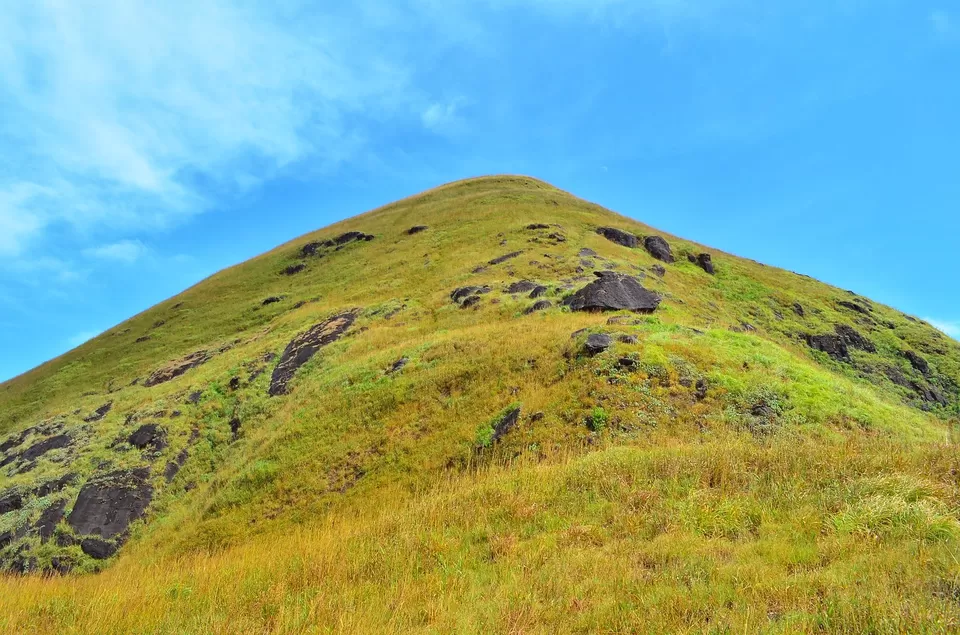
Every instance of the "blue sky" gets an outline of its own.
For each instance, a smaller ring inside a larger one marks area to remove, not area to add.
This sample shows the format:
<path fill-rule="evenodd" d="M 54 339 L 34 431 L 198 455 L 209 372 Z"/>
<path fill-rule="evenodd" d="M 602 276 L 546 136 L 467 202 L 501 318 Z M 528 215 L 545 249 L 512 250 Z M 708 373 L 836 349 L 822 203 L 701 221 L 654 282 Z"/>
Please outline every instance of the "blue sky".
<path fill-rule="evenodd" d="M 0 380 L 27 370 L 219 270 L 308 231 L 449 180 L 491 173 L 526 173 L 675 234 L 828 281 L 927 319 L 957 338 L 960 332 L 957 255 L 960 232 L 960 7 L 955 0 L 634 0 L 359 0 L 339 2 L 188 0 L 38 0 L 10 3 L 0 18 Z"/>

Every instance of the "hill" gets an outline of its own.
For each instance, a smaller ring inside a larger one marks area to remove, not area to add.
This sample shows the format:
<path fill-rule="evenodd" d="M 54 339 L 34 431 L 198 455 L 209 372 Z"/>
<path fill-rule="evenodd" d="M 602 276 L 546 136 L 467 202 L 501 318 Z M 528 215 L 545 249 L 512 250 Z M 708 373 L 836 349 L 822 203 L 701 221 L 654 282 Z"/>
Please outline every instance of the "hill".
<path fill-rule="evenodd" d="M 960 585 L 956 419 L 960 409 L 960 345 L 916 318 L 847 291 L 656 231 L 534 179 L 502 176 L 455 182 L 336 224 L 215 275 L 78 348 L 0 386 L 0 617 L 7 632 L 558 632 L 771 631 L 892 632 L 960 629 Z"/>

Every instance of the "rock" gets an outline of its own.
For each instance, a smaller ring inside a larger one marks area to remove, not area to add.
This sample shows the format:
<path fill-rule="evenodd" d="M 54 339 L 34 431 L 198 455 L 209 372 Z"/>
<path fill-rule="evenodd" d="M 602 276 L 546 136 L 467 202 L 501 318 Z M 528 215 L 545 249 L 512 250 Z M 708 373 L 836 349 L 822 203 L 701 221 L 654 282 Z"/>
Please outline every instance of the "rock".
<path fill-rule="evenodd" d="M 805 310 L 803 306 L 799 302 L 795 302 L 792 306 L 792 308 L 796 314 L 800 317 L 805 317 Z"/>
<path fill-rule="evenodd" d="M 242 423 L 239 417 L 233 417 L 229 423 L 230 428 L 233 440 L 235 440 L 238 438 Z"/>
<path fill-rule="evenodd" d="M 918 396 L 925 402 L 945 406 L 949 405 L 949 401 L 939 389 L 929 384 L 918 382 L 911 382 L 911 386 Z"/>
<path fill-rule="evenodd" d="M 489 265 L 495 265 L 500 264 L 508 260 L 515 258 L 523 253 L 522 251 L 515 251 L 493 259 L 488 262 Z"/>
<path fill-rule="evenodd" d="M 525 315 L 529 315 L 533 313 L 541 311 L 546 310 L 552 307 L 552 303 L 547 300 L 541 300 L 528 307 L 524 312 Z"/>
<path fill-rule="evenodd" d="M 192 405 L 197 405 L 202 397 L 202 391 L 195 391 L 190 393 L 187 399 L 188 403 Z"/>
<path fill-rule="evenodd" d="M 580 266 L 586 269 L 590 269 L 595 268 L 595 264 L 592 260 L 581 259 L 580 262 Z"/>
<path fill-rule="evenodd" d="M 835 325 L 835 331 L 847 346 L 871 353 L 875 353 L 877 349 L 871 341 L 863 337 L 860 333 L 850 326 L 843 324 Z"/>
<path fill-rule="evenodd" d="M 494 431 L 491 439 L 491 443 L 496 443 L 514 427 L 518 421 L 521 411 L 519 407 L 511 410 L 505 414 L 497 424 L 493 426 Z"/>
<path fill-rule="evenodd" d="M 109 402 L 96 409 L 94 413 L 83 419 L 88 423 L 101 421 L 110 411 L 112 408 L 113 402 Z"/>
<path fill-rule="evenodd" d="M 21 509 L 23 505 L 23 499 L 19 492 L 12 491 L 0 497 L 0 515 Z"/>
<path fill-rule="evenodd" d="M 127 440 L 129 444 L 141 450 L 149 449 L 155 452 L 159 452 L 167 446 L 166 433 L 164 429 L 156 424 L 145 424 L 140 427 L 129 436 Z"/>
<path fill-rule="evenodd" d="M 406 235 L 413 235 L 427 230 L 429 226 L 421 225 L 416 225 L 406 230 Z"/>
<path fill-rule="evenodd" d="M 548 239 L 551 239 L 559 243 L 566 242 L 566 238 L 563 234 L 556 232 L 558 233 L 552 233 L 547 236 Z"/>
<path fill-rule="evenodd" d="M 476 286 L 459 287 L 453 291 L 450 296 L 453 301 L 460 304 L 463 307 L 471 306 L 479 301 L 479 295 L 488 293 L 492 290 L 487 286 L 480 287 Z"/>
<path fill-rule="evenodd" d="M 598 279 L 590 283 L 569 297 L 566 302 L 572 310 L 582 311 L 627 310 L 644 313 L 652 313 L 659 305 L 662 299 L 659 295 L 644 288 L 637 279 L 629 276 L 609 271 L 594 272 Z"/>
<path fill-rule="evenodd" d="M 300 367 L 308 361 L 323 347 L 338 340 L 354 322 L 357 316 L 357 311 L 348 311 L 327 319 L 294 338 L 288 345 L 284 351 L 279 362 L 272 375 L 269 391 L 270 396 L 287 394 L 289 382 Z"/>
<path fill-rule="evenodd" d="M 149 472 L 147 468 L 137 468 L 129 471 L 124 470 L 112 472 L 90 481 L 83 486 L 67 520 L 75 532 L 81 536 L 97 535 L 103 538 L 111 538 L 126 532 L 130 524 L 143 516 L 152 499 L 153 489 L 148 480 Z"/>
<path fill-rule="evenodd" d="M 908 360 L 913 368 L 926 376 L 930 374 L 930 368 L 927 361 L 914 351 L 908 350 L 903 352 L 904 357 Z"/>
<path fill-rule="evenodd" d="M 475 295 L 466 298 L 461 304 L 461 308 L 468 308 L 473 307 L 479 304 L 481 300 L 479 296 Z"/>
<path fill-rule="evenodd" d="M 409 360 L 405 357 L 401 357 L 391 365 L 391 368 L 386 371 L 389 376 L 400 371 L 407 365 Z"/>
<path fill-rule="evenodd" d="M 267 306 L 272 304 L 281 302 L 283 298 L 278 296 L 272 296 L 263 300 L 261 303 L 262 306 Z"/>
<path fill-rule="evenodd" d="M 636 360 L 628 357 L 624 357 L 617 360 L 620 367 L 630 371 L 634 370 L 639 367 L 639 362 Z"/>
<path fill-rule="evenodd" d="M 610 227 L 599 227 L 596 232 L 614 243 L 631 248 L 635 248 L 638 244 L 638 240 L 636 236 L 625 231 Z"/>
<path fill-rule="evenodd" d="M 698 255 L 688 254 L 688 260 L 698 266 L 706 272 L 711 275 L 715 273 L 715 269 L 713 264 L 711 255 L 707 253 L 702 253 Z"/>
<path fill-rule="evenodd" d="M 658 260 L 668 263 L 673 263 L 675 260 L 670 246 L 668 242 L 660 236 L 654 235 L 645 237 L 644 246 L 649 254 Z"/>
<path fill-rule="evenodd" d="M 305 245 L 301 248 L 301 256 L 305 257 L 309 257 L 317 255 L 321 247 L 321 243 L 317 242 L 312 242 Z"/>
<path fill-rule="evenodd" d="M 115 543 L 96 538 L 86 538 L 80 542 L 81 550 L 87 555 L 98 560 L 103 560 L 111 557 L 117 552 L 118 547 Z"/>
<path fill-rule="evenodd" d="M 584 349 L 587 354 L 592 356 L 603 352 L 613 345 L 613 339 L 610 335 L 604 334 L 595 334 L 597 333 L 588 335 L 585 344 Z"/>
<path fill-rule="evenodd" d="M 301 272 L 306 269 L 306 263 L 298 263 L 289 266 L 285 268 L 282 272 L 283 275 L 291 276 Z"/>
<path fill-rule="evenodd" d="M 63 518 L 67 502 L 66 500 L 61 500 L 54 503 L 44 510 L 40 517 L 34 526 L 34 530 L 39 537 L 42 543 L 47 542 L 54 534 L 55 528 Z"/>
<path fill-rule="evenodd" d="M 228 383 L 229 390 L 235 391 L 240 388 L 240 377 L 232 377 Z"/>
<path fill-rule="evenodd" d="M 863 315 L 868 315 L 872 310 L 872 308 L 863 305 L 856 302 L 846 301 L 838 301 L 837 304 L 839 306 L 845 308 Z"/>
<path fill-rule="evenodd" d="M 171 483 L 185 463 L 189 455 L 188 450 L 184 448 L 172 461 L 169 462 L 165 468 L 164 473 L 165 482 Z"/>
<path fill-rule="evenodd" d="M 205 363 L 211 359 L 212 355 L 206 351 L 197 351 L 185 357 L 172 363 L 165 368 L 159 369 L 149 376 L 142 384 L 146 387 L 152 387 L 172 380 L 183 375 L 188 371 Z"/>
<path fill-rule="evenodd" d="M 530 292 L 528 296 L 530 299 L 534 299 L 538 298 L 542 296 L 548 292 L 548 287 L 542 285 L 538 285 Z"/>
<path fill-rule="evenodd" d="M 698 401 L 702 401 L 707 395 L 708 390 L 709 386 L 707 381 L 702 378 L 697 380 L 695 389 L 696 387 L 695 396 Z"/>
<path fill-rule="evenodd" d="M 374 239 L 374 236 L 365 234 L 361 232 L 352 231 L 340 235 L 334 238 L 323 241 L 308 243 L 301 248 L 301 255 L 305 257 L 315 256 L 319 253 L 321 248 L 327 248 L 338 247 L 354 241 L 369 241 Z"/>
<path fill-rule="evenodd" d="M 537 287 L 537 284 L 528 280 L 520 280 L 522 281 L 514 282 L 507 287 L 505 292 L 511 294 L 528 293 Z"/>
<path fill-rule="evenodd" d="M 662 278 L 666 275 L 666 268 L 659 264 L 655 264 L 650 267 L 650 269 L 657 277 Z"/>
<path fill-rule="evenodd" d="M 634 344 L 638 342 L 638 336 L 633 334 L 621 334 L 617 336 L 617 341 L 628 344 Z"/>
<path fill-rule="evenodd" d="M 526 226 L 526 230 L 534 230 L 549 229 L 550 225 L 539 223 L 533 223 L 535 224 L 530 224 Z"/>
<path fill-rule="evenodd" d="M 806 334 L 804 337 L 809 347 L 815 350 L 823 352 L 835 360 L 847 363 L 850 359 L 848 348 L 842 338 L 836 335 L 831 334 L 817 335 Z"/>
<path fill-rule="evenodd" d="M 63 490 L 68 485 L 76 481 L 77 475 L 73 473 L 69 473 L 59 478 L 45 483 L 38 487 L 34 493 L 36 497 L 41 498 L 45 497 L 53 493 L 57 493 Z"/>
<path fill-rule="evenodd" d="M 886 367 L 884 370 L 885 375 L 896 385 L 910 389 L 913 389 L 913 384 L 903 373 L 899 368 L 893 367 Z"/>
<path fill-rule="evenodd" d="M 594 250 L 587 248 L 583 248 L 578 252 L 578 256 L 582 258 L 597 257 L 598 255 Z"/>
<path fill-rule="evenodd" d="M 50 451 L 67 447 L 73 443 L 71 437 L 65 434 L 61 434 L 45 439 L 34 444 L 20 454 L 20 459 L 25 462 L 33 461 Z"/>

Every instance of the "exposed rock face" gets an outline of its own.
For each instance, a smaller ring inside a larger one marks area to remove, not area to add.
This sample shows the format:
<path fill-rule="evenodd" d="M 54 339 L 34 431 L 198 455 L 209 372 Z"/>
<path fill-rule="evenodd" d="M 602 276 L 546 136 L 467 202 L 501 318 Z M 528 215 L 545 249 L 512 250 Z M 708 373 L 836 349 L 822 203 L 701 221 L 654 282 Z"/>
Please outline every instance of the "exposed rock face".
<path fill-rule="evenodd" d="M 511 284 L 506 288 L 505 292 L 511 294 L 528 293 L 537 287 L 536 283 L 528 280 L 522 280 Z"/>
<path fill-rule="evenodd" d="M 842 307 L 861 314 L 864 315 L 868 315 L 872 310 L 871 308 L 863 304 L 857 302 L 845 301 L 838 301 L 837 304 Z"/>
<path fill-rule="evenodd" d="M 552 307 L 552 303 L 547 300 L 540 300 L 525 310 L 524 314 L 528 315 L 530 314 L 548 309 Z"/>
<path fill-rule="evenodd" d="M 850 347 L 872 353 L 876 352 L 876 347 L 872 342 L 864 337 L 857 331 L 848 325 L 840 324 L 835 327 L 836 334 L 842 338 L 845 344 Z"/>
<path fill-rule="evenodd" d="M 827 353 L 832 358 L 838 361 L 850 362 L 849 348 L 854 348 L 868 352 L 876 352 L 875 345 L 850 326 L 841 324 L 835 326 L 835 334 L 811 335 L 807 334 L 804 337 L 811 348 Z"/>
<path fill-rule="evenodd" d="M 659 264 L 655 264 L 650 267 L 650 271 L 654 273 L 657 277 L 662 278 L 666 275 L 666 268 Z"/>
<path fill-rule="evenodd" d="M 407 235 L 413 235 L 427 230 L 429 226 L 421 225 L 410 227 L 406 232 Z"/>
<path fill-rule="evenodd" d="M 112 402 L 109 402 L 99 407 L 94 413 L 84 419 L 85 422 L 96 422 L 100 421 L 109 413 L 112 408 Z"/>
<path fill-rule="evenodd" d="M 526 230 L 532 230 L 549 229 L 550 225 L 539 223 L 534 223 L 526 226 Z"/>
<path fill-rule="evenodd" d="M 799 302 L 795 302 L 792 306 L 792 308 L 796 314 L 800 317 L 805 317 L 805 310 L 803 306 Z"/>
<path fill-rule="evenodd" d="M 296 263 L 285 268 L 282 272 L 284 275 L 291 276 L 301 272 L 306 269 L 306 263 Z"/>
<path fill-rule="evenodd" d="M 283 298 L 278 296 L 272 296 L 263 300 L 261 303 L 262 306 L 266 306 L 277 303 L 281 302 Z"/>
<path fill-rule="evenodd" d="M 539 285 L 531 290 L 528 297 L 532 299 L 538 298 L 544 295 L 548 291 L 548 287 L 541 285 Z"/>
<path fill-rule="evenodd" d="M 913 368 L 926 376 L 930 374 L 930 368 L 927 361 L 914 351 L 908 350 L 903 352 L 904 357 L 908 360 Z"/>
<path fill-rule="evenodd" d="M 159 369 L 149 376 L 143 384 L 146 387 L 152 387 L 172 380 L 184 374 L 188 371 L 205 363 L 211 359 L 212 355 L 206 351 L 198 351 L 172 363 L 165 368 Z"/>
<path fill-rule="evenodd" d="M 493 259 L 488 262 L 489 265 L 495 265 L 500 264 L 509 260 L 515 258 L 523 253 L 522 251 L 516 251 L 501 256 Z"/>
<path fill-rule="evenodd" d="M 931 385 L 919 382 L 912 382 L 912 387 L 918 396 L 925 402 L 945 406 L 949 405 L 949 401 L 939 389 Z"/>
<path fill-rule="evenodd" d="M 644 288 L 636 278 L 610 271 L 594 272 L 598 278 L 571 296 L 567 302 L 571 309 L 580 311 L 627 310 L 644 313 L 653 313 L 661 302 L 661 297 L 657 294 Z"/>
<path fill-rule="evenodd" d="M 147 468 L 138 468 L 130 471 L 118 471 L 107 474 L 84 485 L 68 518 L 68 522 L 77 534 L 83 536 L 97 535 L 103 538 L 112 538 L 126 532 L 131 523 L 143 516 L 152 498 L 153 490 L 148 481 L 149 472 Z"/>
<path fill-rule="evenodd" d="M 387 374 L 390 375 L 397 373 L 401 370 L 408 364 L 409 360 L 405 357 L 401 357 L 391 365 L 391 368 L 387 370 Z"/>
<path fill-rule="evenodd" d="M 272 397 L 288 393 L 288 383 L 293 377 L 298 368 L 308 361 L 323 347 L 339 339 L 354 322 L 357 316 L 356 311 L 348 311 L 325 320 L 295 338 L 289 343 L 272 375 L 269 393 Z"/>
<path fill-rule="evenodd" d="M 128 443 L 133 446 L 141 450 L 149 449 L 154 452 L 158 452 L 167 446 L 166 435 L 165 430 L 156 424 L 145 424 L 132 433 L 128 438 Z"/>
<path fill-rule="evenodd" d="M 61 500 L 54 503 L 43 512 L 34 527 L 36 533 L 42 542 L 47 542 L 53 535 L 56 527 L 63 518 L 67 500 Z"/>
<path fill-rule="evenodd" d="M 663 237 L 655 235 L 645 237 L 644 246 L 650 255 L 659 260 L 668 263 L 673 263 L 675 260 L 669 244 Z"/>
<path fill-rule="evenodd" d="M 50 451 L 67 447 L 72 443 L 71 437 L 65 434 L 62 434 L 47 438 L 34 444 L 22 452 L 20 456 L 21 460 L 27 462 L 33 461 Z"/>
<path fill-rule="evenodd" d="M 468 286 L 455 289 L 451 294 L 451 299 L 465 308 L 476 304 L 479 300 L 479 295 L 488 293 L 492 290 L 487 286 Z"/>
<path fill-rule="evenodd" d="M 514 427 L 518 421 L 521 412 L 520 408 L 515 408 L 506 413 L 503 417 L 494 427 L 494 432 L 491 439 L 491 442 L 496 443 Z"/>
<path fill-rule="evenodd" d="M 618 229 L 610 227 L 599 227 L 596 232 L 609 240 L 615 243 L 626 247 L 633 248 L 637 247 L 638 243 L 638 238 L 634 235 L 628 232 Z"/>
<path fill-rule="evenodd" d="M 585 352 L 589 355 L 593 356 L 603 352 L 613 345 L 613 339 L 610 335 L 604 334 L 590 334 L 587 338 L 584 347 Z"/>
<path fill-rule="evenodd" d="M 582 258 L 595 257 L 599 255 L 593 250 L 588 248 L 583 248 L 578 252 L 578 256 Z"/>
<path fill-rule="evenodd" d="M 76 480 L 77 476 L 76 474 L 71 473 L 45 483 L 38 487 L 34 494 L 40 498 L 62 491 L 68 484 L 70 484 Z"/>
<path fill-rule="evenodd" d="M 81 541 L 80 546 L 82 551 L 89 556 L 95 559 L 100 560 L 106 559 L 111 557 L 117 552 L 118 547 L 115 543 L 96 538 L 87 538 Z"/>
<path fill-rule="evenodd" d="M 23 505 L 23 501 L 22 497 L 19 493 L 14 491 L 0 496 L 0 515 L 21 509 Z"/>
<path fill-rule="evenodd" d="M 701 268 L 707 273 L 712 275 L 716 272 L 712 260 L 712 256 L 707 253 L 702 253 L 698 255 L 690 254 L 688 256 L 688 260 Z"/>
<path fill-rule="evenodd" d="M 308 243 L 301 248 L 301 255 L 305 257 L 315 256 L 320 253 L 321 248 L 328 248 L 339 247 L 351 242 L 358 241 L 372 241 L 375 237 L 362 232 L 352 231 L 340 235 L 332 239 Z"/>

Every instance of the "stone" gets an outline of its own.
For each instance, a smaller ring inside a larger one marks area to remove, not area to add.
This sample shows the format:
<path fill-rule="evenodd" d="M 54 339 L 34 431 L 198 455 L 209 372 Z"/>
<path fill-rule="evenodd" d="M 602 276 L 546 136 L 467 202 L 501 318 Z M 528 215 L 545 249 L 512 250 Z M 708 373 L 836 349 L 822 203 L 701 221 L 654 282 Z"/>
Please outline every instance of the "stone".
<path fill-rule="evenodd" d="M 707 253 L 702 253 L 698 255 L 688 254 L 688 260 L 701 268 L 707 273 L 712 275 L 716 272 L 713 264 L 711 255 Z"/>
<path fill-rule="evenodd" d="M 588 335 L 585 344 L 584 349 L 587 354 L 592 356 L 603 352 L 613 345 L 613 339 L 610 335 L 604 334 L 595 334 L 597 333 Z"/>
<path fill-rule="evenodd" d="M 82 488 L 67 520 L 75 532 L 81 536 L 97 535 L 103 538 L 112 538 L 126 532 L 130 524 L 143 516 L 152 499 L 153 489 L 148 480 L 149 472 L 148 468 L 137 468 L 132 470 L 122 470 L 113 472 L 87 482 Z"/>
<path fill-rule="evenodd" d="M 73 443 L 71 437 L 65 434 L 62 434 L 51 437 L 49 437 L 32 445 L 21 453 L 20 459 L 25 462 L 34 461 L 50 451 L 67 447 Z"/>
<path fill-rule="evenodd" d="M 149 449 L 154 452 L 159 452 L 167 446 L 166 433 L 164 429 L 156 424 L 146 424 L 141 426 L 129 436 L 127 440 L 129 444 L 138 449 L 143 450 Z"/>
<path fill-rule="evenodd" d="M 576 292 L 565 301 L 572 310 L 585 311 L 629 310 L 641 313 L 653 313 L 663 299 L 659 295 L 644 288 L 636 278 L 610 271 L 595 272 L 597 279 Z"/>
<path fill-rule="evenodd" d="M 534 299 L 538 298 L 542 296 L 548 292 L 548 287 L 542 285 L 538 285 L 532 289 L 528 296 L 530 299 Z"/>
<path fill-rule="evenodd" d="M 650 271 L 652 271 L 657 277 L 662 278 L 666 275 L 666 268 L 659 264 L 655 264 L 650 267 Z"/>
<path fill-rule="evenodd" d="M 34 530 L 39 537 L 42 543 L 47 542 L 54 534 L 56 527 L 63 518 L 67 502 L 66 500 L 61 500 L 54 503 L 44 510 L 34 526 Z"/>
<path fill-rule="evenodd" d="M 668 242 L 660 236 L 652 235 L 644 238 L 644 247 L 651 256 L 663 262 L 671 263 L 676 262 Z"/>
<path fill-rule="evenodd" d="M 796 314 L 800 317 L 805 317 L 805 310 L 803 306 L 799 302 L 795 302 L 792 306 L 792 308 Z"/>
<path fill-rule="evenodd" d="M 625 231 L 610 227 L 599 227 L 596 232 L 613 242 L 620 245 L 631 248 L 635 248 L 638 244 L 638 240 L 636 236 Z"/>
<path fill-rule="evenodd" d="M 815 335 L 807 334 L 803 336 L 809 347 L 815 350 L 823 352 L 835 360 L 845 362 L 850 361 L 849 351 L 847 346 L 841 337 L 831 334 Z"/>
<path fill-rule="evenodd" d="M 306 269 L 306 263 L 298 263 L 289 266 L 285 268 L 282 272 L 283 275 L 291 276 L 301 272 Z"/>
<path fill-rule="evenodd" d="M 489 265 L 497 265 L 517 257 L 523 253 L 522 251 L 516 251 L 501 256 L 493 259 L 488 262 Z"/>
<path fill-rule="evenodd" d="M 529 315 L 541 311 L 546 310 L 552 307 L 552 303 L 547 300 L 541 300 L 528 307 L 524 312 L 525 315 Z"/>
<path fill-rule="evenodd" d="M 118 547 L 115 543 L 96 538 L 87 538 L 81 541 L 80 546 L 81 550 L 87 555 L 98 560 L 103 560 L 111 557 L 117 552 Z"/>
<path fill-rule="evenodd" d="M 38 487 L 33 494 L 39 498 L 45 497 L 51 494 L 60 492 L 68 485 L 72 483 L 76 480 L 77 476 L 76 474 L 70 473 L 58 478 L 47 482 Z"/>
<path fill-rule="evenodd" d="M 391 375 L 396 373 L 403 369 L 409 362 L 408 358 L 402 357 L 391 365 L 390 369 L 387 370 L 387 374 Z"/>
<path fill-rule="evenodd" d="M 521 280 L 511 284 L 506 288 L 505 292 L 511 294 L 527 293 L 538 287 L 537 283 L 527 280 Z"/>
<path fill-rule="evenodd" d="M 23 505 L 23 499 L 20 493 L 13 491 L 0 496 L 0 515 L 21 509 Z"/>
<path fill-rule="evenodd" d="M 262 306 L 266 306 L 277 303 L 281 302 L 283 298 L 279 296 L 272 296 L 263 300 L 261 303 Z"/>
<path fill-rule="evenodd" d="M 598 255 L 594 250 L 587 248 L 583 248 L 578 252 L 578 256 L 582 258 L 597 257 Z"/>
<path fill-rule="evenodd" d="M 911 350 L 908 350 L 903 352 L 904 357 L 908 360 L 913 368 L 925 376 L 930 375 L 930 368 L 928 363 L 925 359 L 915 352 Z"/>
<path fill-rule="evenodd" d="M 113 402 L 109 402 L 104 404 L 98 408 L 90 415 L 83 420 L 88 423 L 101 421 L 109 413 L 112 408 Z"/>
<path fill-rule="evenodd" d="M 521 411 L 519 407 L 511 410 L 506 413 L 497 424 L 493 426 L 494 431 L 491 440 L 492 443 L 496 443 L 512 429 L 516 424 L 518 422 Z"/>
<path fill-rule="evenodd" d="M 142 384 L 146 387 L 151 387 L 168 382 L 183 375 L 188 371 L 205 363 L 211 359 L 212 355 L 206 351 L 201 350 L 190 354 L 183 358 L 172 363 L 165 368 L 159 369 L 149 376 Z"/>
<path fill-rule="evenodd" d="M 322 348 L 338 340 L 354 322 L 357 316 L 357 311 L 347 311 L 324 320 L 293 339 L 284 350 L 279 362 L 272 375 L 269 391 L 270 397 L 289 393 L 288 384 L 298 369 L 308 361 Z"/>
<path fill-rule="evenodd" d="M 416 225 L 406 230 L 406 235 L 413 235 L 427 230 L 429 226 L 421 225 Z"/>
<path fill-rule="evenodd" d="M 550 225 L 539 223 L 534 223 L 526 226 L 526 230 L 534 230 L 549 229 Z"/>
<path fill-rule="evenodd" d="M 853 328 L 844 324 L 839 324 L 835 326 L 835 331 L 847 346 L 871 353 L 875 353 L 877 349 L 871 341 L 864 337 L 857 331 Z"/>
<path fill-rule="evenodd" d="M 455 289 L 451 294 L 451 298 L 454 302 L 459 304 L 463 307 L 472 305 L 479 301 L 479 295 L 488 293 L 492 290 L 487 286 L 468 286 Z"/>

